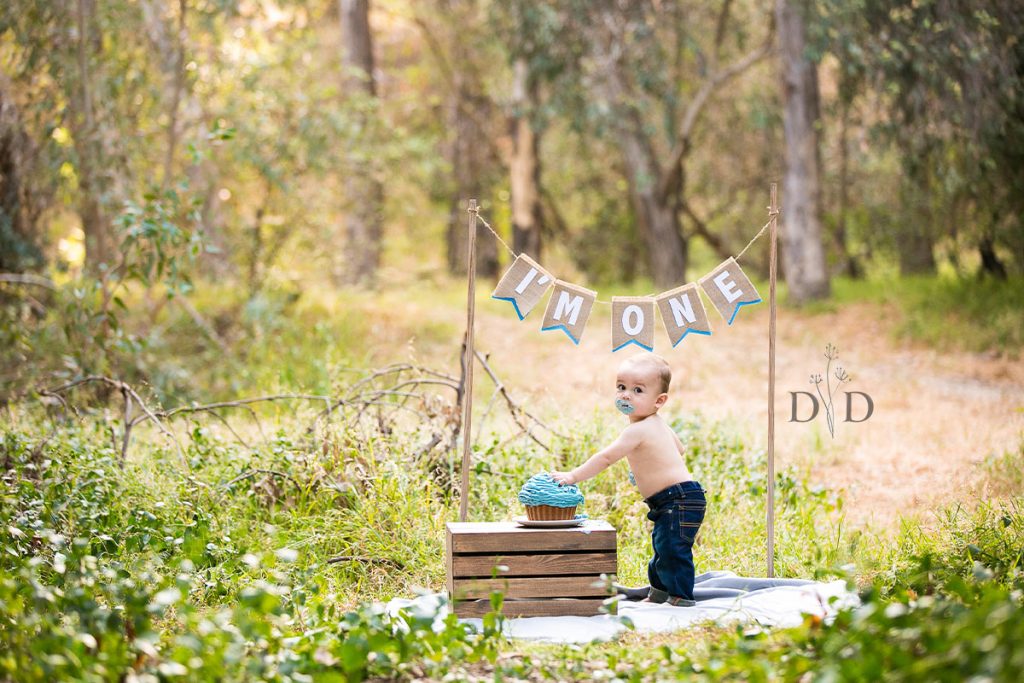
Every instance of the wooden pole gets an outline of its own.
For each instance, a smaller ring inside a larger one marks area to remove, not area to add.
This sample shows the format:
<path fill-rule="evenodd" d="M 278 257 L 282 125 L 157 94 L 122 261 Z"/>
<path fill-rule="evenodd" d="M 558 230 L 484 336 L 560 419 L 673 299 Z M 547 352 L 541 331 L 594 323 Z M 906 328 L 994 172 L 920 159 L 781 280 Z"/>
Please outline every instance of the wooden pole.
<path fill-rule="evenodd" d="M 467 521 L 469 489 L 469 473 L 471 465 L 471 428 L 473 395 L 474 343 L 476 253 L 476 240 L 478 213 L 477 199 L 469 199 L 468 249 L 467 271 L 468 275 L 467 314 L 467 324 L 465 336 L 463 365 L 464 369 L 464 383 L 462 426 L 463 432 L 463 448 L 461 474 L 460 505 L 459 521 L 463 522 Z"/>
<path fill-rule="evenodd" d="M 769 293 L 769 360 L 768 403 L 768 448 L 767 453 L 768 463 L 767 486 L 768 497 L 767 508 L 767 577 L 774 577 L 774 483 L 775 473 L 774 469 L 775 375 L 776 309 L 777 249 L 777 221 L 779 208 L 777 202 L 777 183 L 770 183 L 770 194 L 769 219 L 770 226 L 769 269 L 770 288 Z"/>

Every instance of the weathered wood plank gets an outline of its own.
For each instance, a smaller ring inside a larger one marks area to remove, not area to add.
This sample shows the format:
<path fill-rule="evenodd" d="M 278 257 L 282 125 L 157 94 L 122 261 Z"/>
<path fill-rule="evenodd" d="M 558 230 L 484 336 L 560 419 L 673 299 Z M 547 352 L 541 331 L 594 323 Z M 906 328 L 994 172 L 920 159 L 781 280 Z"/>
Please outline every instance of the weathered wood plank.
<path fill-rule="evenodd" d="M 607 597 L 608 594 L 600 575 L 581 575 L 568 577 L 544 577 L 481 579 L 454 579 L 454 590 L 452 594 L 456 600 L 462 600 L 488 598 L 491 592 L 497 590 L 503 592 L 506 598 L 552 598 L 565 597 L 569 598 L 599 596 Z"/>
<path fill-rule="evenodd" d="M 550 529 L 520 527 L 512 522 L 488 523 L 447 523 L 447 533 L 451 538 L 453 554 L 469 553 L 498 552 L 513 550 L 523 552 L 533 551 L 612 550 L 616 549 L 616 532 L 607 522 L 591 522 L 586 528 Z"/>
<path fill-rule="evenodd" d="M 501 612 L 506 617 L 564 616 L 590 616 L 599 614 L 604 599 L 546 599 L 544 600 L 506 600 L 503 604 Z M 489 600 L 473 600 L 454 604 L 455 613 L 460 617 L 481 617 L 491 611 Z"/>
<path fill-rule="evenodd" d="M 448 583 L 450 591 L 452 577 L 489 577 L 496 566 L 507 566 L 507 571 L 498 572 L 498 576 L 505 577 L 528 576 L 547 576 L 565 574 L 584 574 L 617 573 L 617 556 L 615 552 L 593 553 L 561 553 L 518 555 L 451 555 L 449 550 L 448 561 Z"/>

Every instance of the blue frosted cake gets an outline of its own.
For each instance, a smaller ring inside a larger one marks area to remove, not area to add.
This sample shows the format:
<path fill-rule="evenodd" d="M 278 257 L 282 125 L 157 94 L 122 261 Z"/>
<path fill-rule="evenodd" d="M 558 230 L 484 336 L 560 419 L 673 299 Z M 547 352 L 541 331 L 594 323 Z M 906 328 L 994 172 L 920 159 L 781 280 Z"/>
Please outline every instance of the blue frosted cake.
<path fill-rule="evenodd" d="M 575 518 L 577 506 L 583 503 L 584 497 L 576 485 L 560 485 L 554 481 L 549 473 L 542 473 L 532 476 L 522 487 L 518 495 L 519 499 L 525 506 L 529 520 L 571 520 Z"/>

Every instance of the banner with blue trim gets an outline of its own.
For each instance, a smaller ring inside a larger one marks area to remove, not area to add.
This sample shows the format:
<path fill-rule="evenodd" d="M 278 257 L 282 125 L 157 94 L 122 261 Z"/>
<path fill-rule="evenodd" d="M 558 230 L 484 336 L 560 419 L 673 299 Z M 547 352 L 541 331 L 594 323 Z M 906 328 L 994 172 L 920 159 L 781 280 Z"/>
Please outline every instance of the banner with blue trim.
<path fill-rule="evenodd" d="M 680 287 L 664 292 L 655 298 L 666 330 L 673 348 L 679 344 L 688 334 L 694 334 L 710 336 L 712 332 L 708 317 L 696 283 L 689 283 Z"/>
<path fill-rule="evenodd" d="M 732 256 L 698 281 L 701 287 L 723 318 L 731 325 L 739 311 L 744 305 L 752 305 L 762 302 L 761 298 L 754 286 Z"/>
<path fill-rule="evenodd" d="M 552 293 L 548 301 L 541 327 L 542 331 L 562 330 L 574 343 L 578 345 L 596 299 L 597 292 L 556 279 Z"/>
<path fill-rule="evenodd" d="M 651 297 L 637 297 L 616 296 L 612 297 L 612 318 L 611 323 L 612 353 L 632 344 L 649 351 L 653 351 L 654 333 L 655 299 Z"/>
<path fill-rule="evenodd" d="M 658 309 L 673 349 L 690 334 L 710 336 L 712 332 L 707 310 L 700 294 L 701 289 L 730 326 L 742 307 L 762 303 L 761 297 L 734 257 L 730 257 L 695 283 L 691 282 L 659 294 L 637 297 L 613 296 L 611 302 L 599 300 L 595 291 L 557 279 L 529 256 L 520 253 L 503 275 L 492 293 L 492 298 L 511 303 L 519 319 L 523 320 L 553 286 L 541 326 L 542 331 L 561 330 L 578 346 L 595 303 L 612 304 L 611 335 L 612 353 L 633 345 L 649 351 L 654 350 L 654 309 Z M 739 255 L 744 253 L 768 226 L 767 224 Z"/>
<path fill-rule="evenodd" d="M 510 302 L 520 320 L 523 320 L 542 298 L 544 294 L 554 281 L 553 277 L 531 258 L 525 254 L 520 254 L 502 277 L 492 294 L 492 298 Z"/>

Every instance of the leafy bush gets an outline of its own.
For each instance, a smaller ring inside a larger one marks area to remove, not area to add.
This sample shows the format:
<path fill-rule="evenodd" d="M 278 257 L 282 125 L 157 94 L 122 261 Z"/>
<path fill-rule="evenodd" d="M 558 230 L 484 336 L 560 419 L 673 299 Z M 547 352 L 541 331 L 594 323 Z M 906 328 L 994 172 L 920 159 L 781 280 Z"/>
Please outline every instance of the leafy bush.
<path fill-rule="evenodd" d="M 939 516 L 939 529 L 927 531 L 916 525 L 906 526 L 891 552 L 888 564 L 889 569 L 879 576 L 881 589 L 897 592 L 906 589 L 924 595 L 933 594 L 979 575 L 1010 590 L 1024 590 L 1024 499 L 1016 498 L 994 504 L 984 503 L 972 510 L 957 506 L 946 510 Z"/>
<path fill-rule="evenodd" d="M 648 680 L 825 681 L 1017 681 L 1024 666 L 1024 651 L 1017 645 L 1024 636 L 1024 591 L 1007 586 L 999 567 L 1010 567 L 1018 556 L 1019 548 L 996 544 L 989 556 L 996 569 L 977 561 L 967 573 L 958 557 L 949 566 L 941 563 L 941 556 L 906 565 L 906 576 L 933 574 L 932 593 L 924 596 L 912 589 L 893 587 L 890 576 L 882 575 L 861 593 L 861 606 L 841 610 L 829 621 L 809 615 L 799 628 L 767 630 L 754 625 L 739 625 L 730 628 L 707 625 L 667 636 L 633 634 L 620 643 L 603 643 L 580 646 L 525 646 L 526 652 L 513 659 L 500 657 L 490 671 L 498 678 L 519 679 L 644 681 Z M 996 518 L 996 528 L 984 531 L 985 518 L 978 518 L 977 533 L 1001 536 L 1024 520 L 1018 507 L 1006 513 L 1014 519 L 1008 526 Z M 480 666 L 465 673 L 478 673 Z"/>
<path fill-rule="evenodd" d="M 629 680 L 680 678 L 792 679 L 823 671 L 837 680 L 863 680 L 871 676 L 913 680 L 949 678 L 943 670 L 1004 679 L 1020 659 L 1009 644 L 1020 636 L 1022 514 L 1019 501 L 946 514 L 938 532 L 910 525 L 888 552 L 877 552 L 886 567 L 863 594 L 866 605 L 825 624 L 810 618 L 801 628 L 764 634 L 710 627 L 649 645 L 619 643 L 547 650 L 517 643 L 513 654 L 499 637 L 501 622 L 492 612 L 478 633 L 426 602 L 391 615 L 375 599 L 442 586 L 442 520 L 454 518 L 457 499 L 430 468 L 438 463 L 416 456 L 414 439 L 400 432 L 352 447 L 342 439 L 315 450 L 282 420 L 278 432 L 251 446 L 220 438 L 213 427 L 194 420 L 184 448 L 189 470 L 163 442 L 148 442 L 144 431 L 123 470 L 106 428 L 86 413 L 43 440 L 27 429 L 7 429 L 0 446 L 0 680 L 360 680 L 365 678 L 476 677 L 571 679 L 613 677 Z M 763 569 L 764 499 L 763 454 L 749 449 L 723 425 L 707 425 L 694 418 L 673 424 L 688 445 L 688 463 L 709 491 L 709 515 L 697 552 L 698 566 L 757 574 Z M 843 574 L 838 565 L 865 552 L 864 537 L 841 538 L 833 529 L 842 504 L 830 492 L 813 488 L 791 470 L 777 472 L 777 566 L 787 575 Z M 626 482 L 625 472 L 614 469 L 587 483 L 587 512 L 611 520 L 619 530 L 620 582 L 643 582 L 649 543 L 643 503 Z M 506 518 L 521 480 L 551 463 L 549 454 L 496 441 L 478 451 L 471 506 L 477 519 Z M 561 446 L 565 464 L 582 460 L 605 435 L 597 424 Z M 361 560 L 328 564 L 338 553 Z"/>
<path fill-rule="evenodd" d="M 479 634 L 452 616 L 439 617 L 443 602 L 386 613 L 381 603 L 365 602 L 344 610 L 341 597 L 327 589 L 321 566 L 292 567 L 298 553 L 289 549 L 245 555 L 233 562 L 211 540 L 221 522 L 200 511 L 210 504 L 190 505 L 187 490 L 180 506 L 159 505 L 149 498 L 154 492 L 138 485 L 137 473 L 118 469 L 111 449 L 81 442 L 71 429 L 68 439 L 40 448 L 18 433 L 6 433 L 0 454 L 6 466 L 0 497 L 0 679 L 27 681 L 78 680 L 191 680 L 202 681 L 263 680 L 356 680 L 440 671 L 454 660 L 471 661 L 495 656 L 500 623 L 492 614 Z"/>

